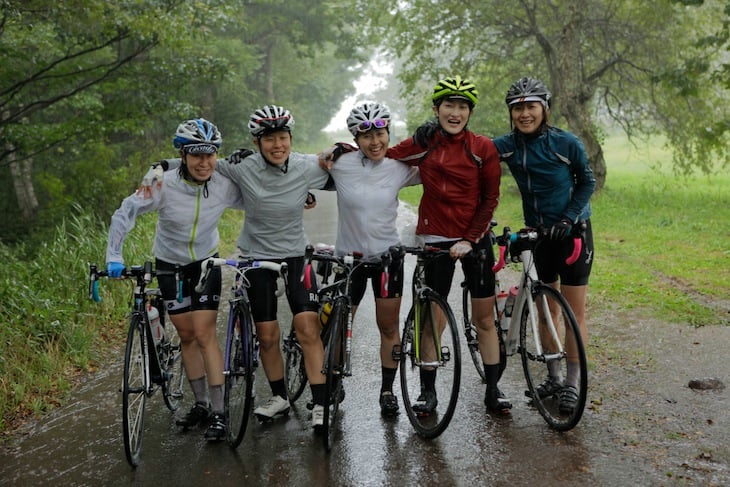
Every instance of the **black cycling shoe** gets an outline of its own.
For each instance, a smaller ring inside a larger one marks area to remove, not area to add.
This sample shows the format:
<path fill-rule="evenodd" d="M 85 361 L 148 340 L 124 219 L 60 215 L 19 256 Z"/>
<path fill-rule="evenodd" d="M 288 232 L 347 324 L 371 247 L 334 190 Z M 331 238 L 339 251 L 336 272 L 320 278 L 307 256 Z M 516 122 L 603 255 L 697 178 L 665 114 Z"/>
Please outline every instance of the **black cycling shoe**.
<path fill-rule="evenodd" d="M 421 415 L 430 415 L 436 408 L 438 404 L 436 392 L 433 391 L 423 390 L 412 407 L 416 414 Z"/>
<path fill-rule="evenodd" d="M 546 398 L 558 393 L 563 386 L 562 382 L 558 379 L 551 376 L 548 376 L 545 380 L 536 387 L 535 390 L 537 394 L 540 399 Z M 525 396 L 532 398 L 532 395 L 529 390 L 525 391 Z"/>
<path fill-rule="evenodd" d="M 508 414 L 510 409 L 512 408 L 512 404 L 507 400 L 499 388 L 495 387 L 486 389 L 484 402 L 489 412 L 503 414 Z"/>
<path fill-rule="evenodd" d="M 211 414 L 209 425 L 204 435 L 205 439 L 212 441 L 219 441 L 225 439 L 226 433 L 226 428 L 223 414 L 217 413 Z"/>
<path fill-rule="evenodd" d="M 579 398 L 577 389 L 574 387 L 569 385 L 565 385 L 558 393 L 559 401 L 558 407 L 561 414 L 572 414 L 577 406 L 578 400 Z"/>
<path fill-rule="evenodd" d="M 189 428 L 204 424 L 209 420 L 210 412 L 206 405 L 197 402 L 183 418 L 176 420 L 176 425 L 180 426 L 184 428 Z"/>
<path fill-rule="evenodd" d="M 398 414 L 399 407 L 397 397 L 390 391 L 385 391 L 381 393 L 379 403 L 380 403 L 381 413 L 384 416 L 393 416 Z"/>

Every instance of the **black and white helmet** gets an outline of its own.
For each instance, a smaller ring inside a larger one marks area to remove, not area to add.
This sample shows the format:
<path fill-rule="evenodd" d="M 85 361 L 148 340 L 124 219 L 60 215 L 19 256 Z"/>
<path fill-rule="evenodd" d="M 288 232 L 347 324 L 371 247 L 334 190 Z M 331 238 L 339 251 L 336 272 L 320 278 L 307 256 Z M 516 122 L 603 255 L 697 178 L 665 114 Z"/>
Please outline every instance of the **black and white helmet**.
<path fill-rule="evenodd" d="M 552 94 L 544 83 L 538 79 L 527 77 L 523 77 L 512 84 L 508 90 L 505 101 L 509 108 L 513 104 L 531 101 L 538 101 L 542 102 L 545 108 L 549 108 L 551 103 Z"/>
<path fill-rule="evenodd" d="M 360 133 L 365 133 L 375 129 L 388 128 L 390 121 L 390 112 L 386 106 L 376 102 L 366 102 L 354 107 L 348 116 L 347 121 L 348 129 L 355 137 Z"/>
<path fill-rule="evenodd" d="M 291 132 L 291 129 L 294 124 L 294 119 L 290 112 L 286 109 L 280 106 L 272 105 L 268 105 L 256 109 L 250 118 L 248 125 L 248 129 L 253 136 L 258 137 L 273 132 L 281 130 Z"/>

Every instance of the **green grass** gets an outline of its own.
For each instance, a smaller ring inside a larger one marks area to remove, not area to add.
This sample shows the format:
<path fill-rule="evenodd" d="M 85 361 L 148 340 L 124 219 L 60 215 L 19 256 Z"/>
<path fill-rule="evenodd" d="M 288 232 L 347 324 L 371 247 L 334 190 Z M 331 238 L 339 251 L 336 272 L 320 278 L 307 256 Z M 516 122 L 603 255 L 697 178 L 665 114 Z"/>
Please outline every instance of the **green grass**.
<path fill-rule="evenodd" d="M 595 257 L 589 292 L 589 310 L 600 308 L 621 312 L 626 310 L 667 321 L 697 326 L 730 324 L 729 308 L 730 280 L 730 176 L 726 174 L 687 177 L 674 175 L 668 163 L 672 156 L 662 148 L 661 141 L 653 141 L 641 148 L 632 147 L 622 136 L 608 137 L 604 147 L 608 173 L 605 187 L 592 198 Z M 502 178 L 500 203 L 495 215 L 500 224 L 518 228 L 523 224 L 519 193 L 507 170 Z M 401 197 L 410 204 L 417 205 L 421 194 L 419 188 L 409 188 L 401 192 Z"/>

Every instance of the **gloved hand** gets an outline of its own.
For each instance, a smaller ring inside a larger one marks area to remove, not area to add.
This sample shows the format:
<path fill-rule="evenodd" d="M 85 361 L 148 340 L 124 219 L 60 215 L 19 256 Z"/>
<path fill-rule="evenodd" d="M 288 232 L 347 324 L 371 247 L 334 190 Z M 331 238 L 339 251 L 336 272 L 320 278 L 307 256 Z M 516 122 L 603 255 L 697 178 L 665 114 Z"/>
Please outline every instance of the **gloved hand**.
<path fill-rule="evenodd" d="M 433 120 L 425 123 L 418 127 L 413 135 L 413 139 L 415 143 L 424 148 L 428 148 L 431 140 L 439 127 L 440 127 L 438 121 Z"/>
<path fill-rule="evenodd" d="M 107 262 L 107 269 L 108 277 L 115 278 L 120 278 L 125 268 L 125 264 L 118 262 Z"/>
<path fill-rule="evenodd" d="M 153 187 L 155 184 L 158 190 L 162 187 L 165 169 L 166 170 L 167 162 L 163 160 L 153 163 L 147 172 L 143 177 L 141 184 L 137 191 L 137 194 L 142 194 L 144 199 L 152 198 Z"/>
<path fill-rule="evenodd" d="M 320 152 L 318 156 L 320 167 L 326 170 L 331 169 L 333 163 L 343 154 L 350 152 L 357 151 L 358 147 L 347 143 L 339 142 Z"/>
<path fill-rule="evenodd" d="M 246 158 L 255 152 L 245 148 L 241 148 L 231 154 L 227 158 L 228 162 L 232 164 L 238 164 Z"/>
<path fill-rule="evenodd" d="M 316 197 L 313 193 L 309 192 L 308 192 L 304 207 L 306 209 L 311 209 L 315 207 L 317 203 Z"/>
<path fill-rule="evenodd" d="M 562 240 L 569 236 L 571 232 L 572 228 L 572 223 L 565 219 L 563 219 L 552 226 L 549 232 L 549 238 L 552 240 Z"/>
<path fill-rule="evenodd" d="M 468 254 L 472 250 L 472 246 L 470 242 L 462 240 L 458 242 L 451 246 L 450 251 L 450 256 L 455 259 L 461 258 Z"/>

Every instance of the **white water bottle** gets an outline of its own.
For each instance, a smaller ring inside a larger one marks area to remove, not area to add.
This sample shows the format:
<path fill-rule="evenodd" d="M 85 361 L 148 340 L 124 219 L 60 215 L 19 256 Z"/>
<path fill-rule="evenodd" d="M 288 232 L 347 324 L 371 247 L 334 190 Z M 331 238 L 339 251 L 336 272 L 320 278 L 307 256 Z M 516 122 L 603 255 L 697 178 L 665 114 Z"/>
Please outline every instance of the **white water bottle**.
<path fill-rule="evenodd" d="M 162 325 L 158 309 L 149 302 L 147 305 L 147 314 L 154 343 L 157 345 L 162 341 L 165 335 L 164 329 Z"/>

